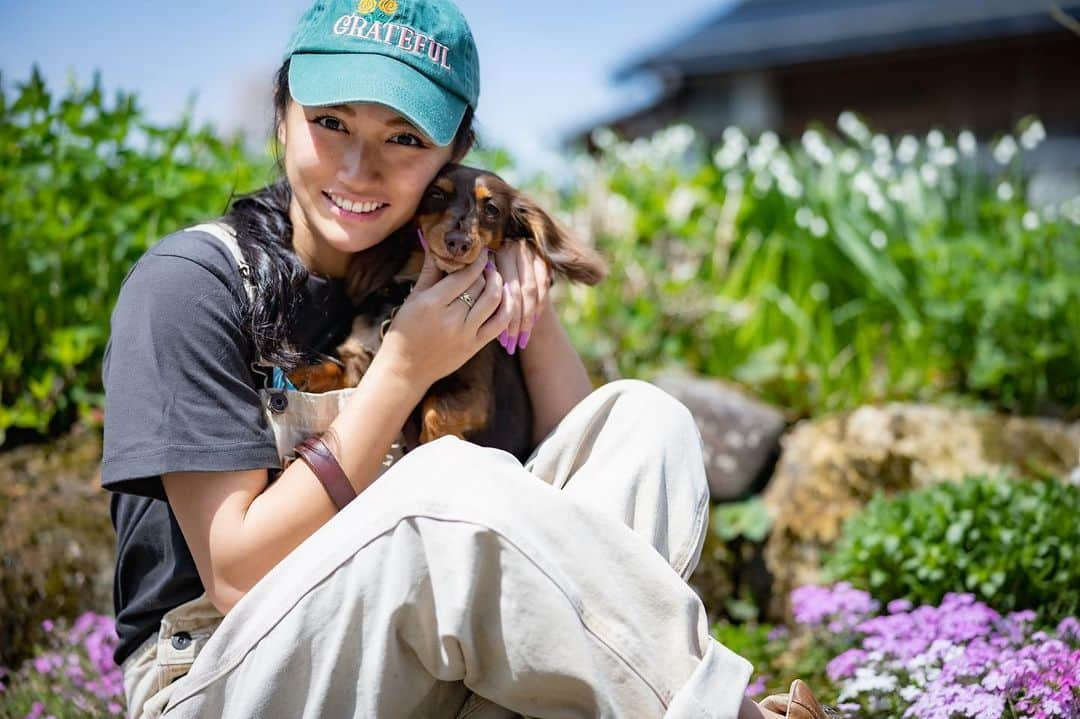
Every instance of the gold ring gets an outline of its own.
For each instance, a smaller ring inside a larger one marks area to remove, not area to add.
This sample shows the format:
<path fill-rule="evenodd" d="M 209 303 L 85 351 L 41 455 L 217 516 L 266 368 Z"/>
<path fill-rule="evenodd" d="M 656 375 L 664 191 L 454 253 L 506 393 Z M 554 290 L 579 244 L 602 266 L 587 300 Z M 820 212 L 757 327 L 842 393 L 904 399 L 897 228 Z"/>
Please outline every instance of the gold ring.
<path fill-rule="evenodd" d="M 470 294 L 466 291 L 461 294 L 458 298 L 465 302 L 469 307 L 469 308 L 473 308 L 474 301 Z"/>

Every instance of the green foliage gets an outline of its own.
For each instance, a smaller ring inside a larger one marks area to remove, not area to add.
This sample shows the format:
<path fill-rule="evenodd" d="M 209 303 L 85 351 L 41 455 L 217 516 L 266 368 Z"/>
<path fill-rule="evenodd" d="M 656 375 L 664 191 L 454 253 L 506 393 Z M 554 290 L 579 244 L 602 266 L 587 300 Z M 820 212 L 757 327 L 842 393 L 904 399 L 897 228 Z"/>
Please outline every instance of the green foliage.
<path fill-rule="evenodd" d="M 9 426 L 28 428 L 44 434 L 80 418 L 91 422 L 101 404 L 100 364 L 108 334 L 109 315 L 126 272 L 149 245 L 167 233 L 224 212 L 231 194 L 248 191 L 268 181 L 269 162 L 249 159 L 239 138 L 222 141 L 211 128 L 192 129 L 189 111 L 173 126 L 157 126 L 145 121 L 133 95 L 119 92 L 111 104 L 104 98 L 97 73 L 89 90 L 70 86 L 62 97 L 52 97 L 35 65 L 30 79 L 11 96 L 0 86 L 0 234 L 0 253 L 6 264 L 0 290 L 0 445 Z"/>
<path fill-rule="evenodd" d="M 895 140 L 873 133 L 849 112 L 840 119 L 842 135 L 811 127 L 799 142 L 783 145 L 768 131 L 752 142 L 736 128 L 729 128 L 720 147 L 709 147 L 687 126 L 677 126 L 628 144 L 601 130 L 593 136 L 602 151 L 596 159 L 577 162 L 581 174 L 563 197 L 566 213 L 611 262 L 612 278 L 594 290 L 571 289 L 565 316 L 574 339 L 597 374 L 643 376 L 667 365 L 739 380 L 767 399 L 806 415 L 890 399 L 919 400 L 966 397 L 1013 411 L 1074 415 L 1080 410 L 1080 281 L 1080 198 L 1036 210 L 1028 207 L 1024 149 L 1036 146 L 1045 133 L 1032 119 L 994 144 L 991 168 L 980 162 L 976 138 L 962 132 L 952 144 L 941 131 Z"/>
<path fill-rule="evenodd" d="M 1080 501 L 1080 487 L 1053 480 L 1023 481 L 1004 478 L 970 477 L 959 483 L 945 483 L 892 496 L 876 495 L 863 512 L 848 519 L 837 544 L 823 565 L 832 578 L 847 580 L 882 601 L 901 598 L 917 604 L 937 604 L 947 592 L 968 592 L 1000 612 L 1035 608 L 1047 624 L 1077 613 L 1080 608 L 1080 524 L 1075 520 Z"/>

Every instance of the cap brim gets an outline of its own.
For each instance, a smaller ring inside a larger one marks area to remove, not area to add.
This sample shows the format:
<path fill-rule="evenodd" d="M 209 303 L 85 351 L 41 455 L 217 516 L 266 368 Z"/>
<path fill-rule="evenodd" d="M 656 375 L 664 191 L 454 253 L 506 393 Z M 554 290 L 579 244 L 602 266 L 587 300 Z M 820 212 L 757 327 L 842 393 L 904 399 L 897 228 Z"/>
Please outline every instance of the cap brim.
<path fill-rule="evenodd" d="M 410 121 L 438 145 L 445 146 L 452 142 L 465 112 L 466 101 L 449 92 L 409 65 L 387 55 L 364 53 L 342 54 L 292 54 L 289 72 L 290 92 L 294 100 L 302 105 L 319 106 L 359 102 L 374 102 L 388 106 Z"/>

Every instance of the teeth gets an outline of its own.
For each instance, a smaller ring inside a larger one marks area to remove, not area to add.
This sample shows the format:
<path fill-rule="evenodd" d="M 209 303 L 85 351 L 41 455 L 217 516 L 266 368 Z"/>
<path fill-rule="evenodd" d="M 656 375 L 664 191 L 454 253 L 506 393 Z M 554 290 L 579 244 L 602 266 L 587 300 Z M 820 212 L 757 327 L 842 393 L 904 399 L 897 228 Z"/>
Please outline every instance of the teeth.
<path fill-rule="evenodd" d="M 369 213 L 382 206 L 384 203 L 370 202 L 356 203 L 332 193 L 328 193 L 334 203 L 343 209 L 356 213 Z"/>

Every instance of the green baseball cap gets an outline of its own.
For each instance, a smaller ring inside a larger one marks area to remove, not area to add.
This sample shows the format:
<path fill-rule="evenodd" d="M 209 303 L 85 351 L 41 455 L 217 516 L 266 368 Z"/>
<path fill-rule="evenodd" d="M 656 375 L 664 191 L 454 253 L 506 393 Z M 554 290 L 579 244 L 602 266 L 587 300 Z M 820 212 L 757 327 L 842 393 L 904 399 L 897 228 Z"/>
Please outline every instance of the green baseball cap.
<path fill-rule="evenodd" d="M 290 58 L 289 83 L 292 98 L 301 105 L 320 106 L 370 101 L 389 106 L 413 123 L 441 147 L 451 143 L 469 105 L 475 110 L 479 99 L 479 70 L 477 49 L 468 24 L 458 8 L 448 0 L 317 0 L 301 17 L 288 44 L 284 58 Z"/>

